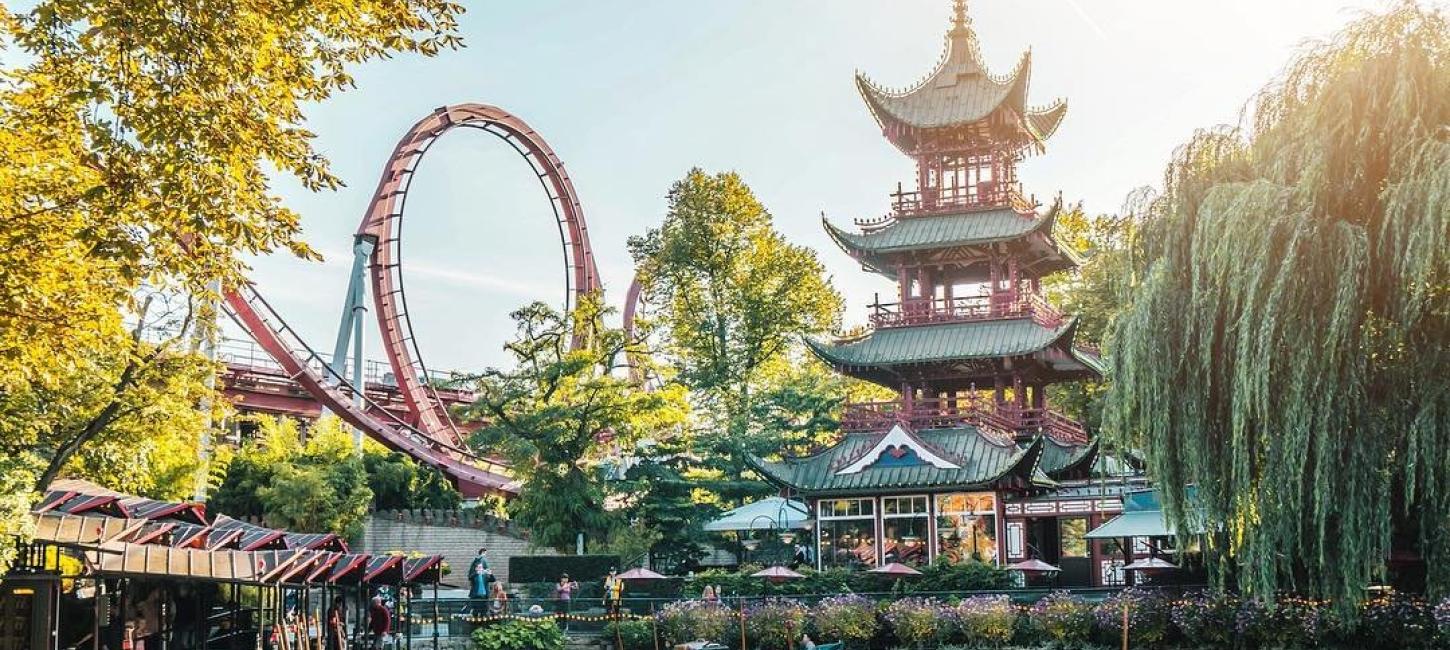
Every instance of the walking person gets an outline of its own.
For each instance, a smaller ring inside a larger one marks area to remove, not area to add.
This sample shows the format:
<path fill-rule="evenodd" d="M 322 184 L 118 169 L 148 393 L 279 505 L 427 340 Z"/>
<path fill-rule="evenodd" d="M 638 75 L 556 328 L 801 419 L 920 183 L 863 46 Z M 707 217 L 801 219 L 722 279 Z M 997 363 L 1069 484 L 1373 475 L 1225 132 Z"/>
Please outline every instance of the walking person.
<path fill-rule="evenodd" d="M 385 604 L 381 595 L 376 595 L 372 598 L 368 614 L 368 628 L 370 640 L 370 645 L 373 650 L 378 650 L 382 648 L 385 640 L 391 632 L 392 613 Z"/>
<path fill-rule="evenodd" d="M 470 565 L 469 571 L 470 591 L 469 598 L 474 599 L 484 599 L 489 597 L 491 593 L 490 584 L 494 579 L 487 557 L 487 548 L 479 548 L 478 552 Z"/>

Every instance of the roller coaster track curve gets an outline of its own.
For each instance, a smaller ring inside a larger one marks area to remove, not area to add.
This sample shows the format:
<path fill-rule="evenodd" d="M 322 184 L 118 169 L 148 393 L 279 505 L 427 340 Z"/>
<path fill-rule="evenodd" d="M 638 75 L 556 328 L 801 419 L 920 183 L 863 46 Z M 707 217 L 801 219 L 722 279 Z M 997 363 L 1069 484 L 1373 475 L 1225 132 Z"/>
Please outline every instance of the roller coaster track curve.
<path fill-rule="evenodd" d="M 355 237 L 373 243 L 368 270 L 382 343 L 412 422 L 391 415 L 367 402 L 361 386 L 355 386 L 333 368 L 291 328 L 249 283 L 225 293 L 225 305 L 230 315 L 304 388 L 332 412 L 386 446 L 444 472 L 466 496 L 518 491 L 504 466 L 472 454 L 430 382 L 408 312 L 402 272 L 401 229 L 408 188 L 425 153 L 440 135 L 456 127 L 478 128 L 504 140 L 529 163 L 549 197 L 565 253 L 566 309 L 601 287 L 580 202 L 564 166 L 541 136 L 522 120 L 498 107 L 472 103 L 442 107 L 415 124 L 402 138 L 390 156 Z"/>

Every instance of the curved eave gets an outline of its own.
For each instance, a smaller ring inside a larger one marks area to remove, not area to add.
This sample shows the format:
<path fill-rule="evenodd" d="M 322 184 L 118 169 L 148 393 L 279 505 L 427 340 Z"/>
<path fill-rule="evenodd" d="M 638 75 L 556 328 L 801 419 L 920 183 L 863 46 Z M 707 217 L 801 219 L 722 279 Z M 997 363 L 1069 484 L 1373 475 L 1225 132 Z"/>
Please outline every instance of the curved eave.
<path fill-rule="evenodd" d="M 1001 77 L 989 75 L 973 51 L 964 62 L 957 62 L 949 40 L 948 51 L 936 69 L 915 86 L 901 91 L 891 91 L 874 82 L 863 73 L 857 72 L 855 76 L 858 90 L 881 126 L 891 122 L 919 129 L 932 129 L 965 125 L 984 120 L 1002 108 L 1009 108 L 1019 115 L 1027 115 L 1026 99 L 1030 77 L 1031 51 L 1024 52 L 1011 74 Z M 924 119 L 918 119 L 906 114 L 899 108 L 893 108 L 893 103 L 930 100 L 926 97 L 941 87 L 953 87 L 962 83 L 976 83 L 982 86 L 982 91 L 992 93 L 976 111 Z M 959 77 L 948 83 L 939 81 L 946 74 Z"/>
<path fill-rule="evenodd" d="M 768 461 L 754 455 L 747 454 L 745 458 L 746 464 L 761 474 L 767 482 L 783 487 L 795 490 L 802 490 L 793 480 L 794 472 L 789 469 L 787 464 Z"/>
<path fill-rule="evenodd" d="M 823 215 L 822 224 L 831 240 L 845 253 L 860 263 L 868 270 L 892 279 L 897 278 L 894 266 L 886 257 L 944 248 L 982 246 L 1014 241 L 1037 234 L 1044 236 L 1048 242 L 1063 258 L 1066 266 L 1074 267 L 1080 264 L 1081 260 L 1077 253 L 1070 248 L 1059 243 L 1052 235 L 1058 210 L 1055 205 L 1050 211 L 1033 215 L 1030 221 L 1024 216 L 1024 225 L 1020 230 L 998 236 L 960 238 L 925 241 L 903 245 L 880 245 L 873 242 L 894 228 L 901 227 L 904 221 L 899 221 L 871 233 L 853 233 L 834 224 Z M 914 220 L 926 220 L 950 218 L 971 218 L 971 213 L 910 217 Z"/>
<path fill-rule="evenodd" d="M 1069 480 L 1090 478 L 1092 468 L 1098 456 L 1100 448 L 1098 440 L 1094 440 L 1080 449 L 1077 453 L 1058 468 L 1048 468 L 1044 471 L 1049 477 L 1055 480 Z M 1049 444 L 1057 444 L 1053 442 Z"/>
<path fill-rule="evenodd" d="M 1070 353 L 1075 360 L 1087 367 L 1101 378 L 1106 375 L 1106 368 L 1102 359 L 1098 355 L 1083 349 L 1073 346 L 1069 348 Z"/>
<path fill-rule="evenodd" d="M 982 483 L 1002 488 L 1015 488 L 1022 489 L 1034 487 L 1051 487 L 1057 484 L 1039 470 L 1044 450 L 1044 439 L 1038 435 L 998 474 Z"/>
<path fill-rule="evenodd" d="M 955 354 L 918 359 L 894 363 L 888 362 L 863 362 L 841 355 L 839 347 L 869 340 L 881 330 L 873 330 L 861 336 L 829 343 L 821 341 L 813 337 L 804 337 L 808 348 L 821 360 L 839 368 L 867 368 L 884 369 L 893 367 L 947 362 L 957 360 L 1033 355 L 1058 345 L 1070 348 L 1079 319 L 1073 315 L 1064 323 L 1058 326 L 1055 333 L 1034 347 L 975 354 Z M 998 319 L 990 320 L 915 326 L 923 328 L 991 323 L 1026 319 Z M 893 328 L 889 331 L 910 328 Z"/>

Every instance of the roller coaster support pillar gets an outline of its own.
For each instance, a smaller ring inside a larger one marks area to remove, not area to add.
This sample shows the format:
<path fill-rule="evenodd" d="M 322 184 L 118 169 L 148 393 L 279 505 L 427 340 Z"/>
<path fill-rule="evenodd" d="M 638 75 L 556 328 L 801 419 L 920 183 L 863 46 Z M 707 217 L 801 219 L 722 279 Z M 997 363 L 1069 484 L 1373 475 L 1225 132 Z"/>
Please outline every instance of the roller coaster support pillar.
<path fill-rule="evenodd" d="M 332 358 L 331 365 L 337 376 L 346 376 L 348 354 L 350 340 L 353 354 L 351 382 L 358 392 L 354 397 L 359 407 L 363 407 L 365 386 L 363 382 L 364 358 L 363 325 L 367 311 L 366 292 L 366 275 L 370 259 L 376 246 L 376 238 L 360 235 L 355 237 L 353 252 L 354 258 Z M 361 429 L 354 429 L 354 444 L 360 451 L 363 435 Z"/>

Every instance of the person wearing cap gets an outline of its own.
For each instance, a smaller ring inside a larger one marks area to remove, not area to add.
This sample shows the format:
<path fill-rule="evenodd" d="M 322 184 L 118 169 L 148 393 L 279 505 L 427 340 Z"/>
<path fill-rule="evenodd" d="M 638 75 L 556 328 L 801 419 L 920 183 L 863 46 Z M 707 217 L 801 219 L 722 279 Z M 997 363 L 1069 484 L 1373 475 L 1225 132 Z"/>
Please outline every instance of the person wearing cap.
<path fill-rule="evenodd" d="M 611 615 L 617 614 L 622 596 L 623 582 L 617 575 L 617 570 L 612 566 L 607 577 L 604 582 L 604 597 L 606 609 Z"/>

